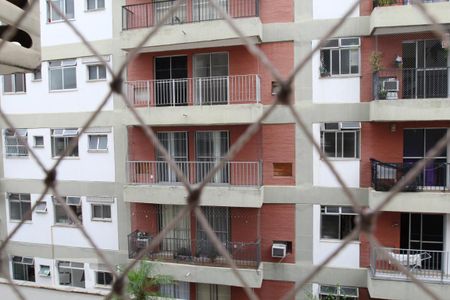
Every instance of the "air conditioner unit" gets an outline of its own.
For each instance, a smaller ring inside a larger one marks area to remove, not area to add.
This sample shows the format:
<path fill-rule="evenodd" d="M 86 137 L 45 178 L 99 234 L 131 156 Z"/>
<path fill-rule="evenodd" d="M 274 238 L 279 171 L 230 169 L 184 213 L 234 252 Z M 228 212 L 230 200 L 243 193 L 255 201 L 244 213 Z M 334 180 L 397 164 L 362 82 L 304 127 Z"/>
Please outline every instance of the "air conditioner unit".
<path fill-rule="evenodd" d="M 393 78 L 388 78 L 390 79 L 384 80 L 382 86 L 382 90 L 386 91 L 387 92 L 398 92 L 399 90 L 399 82 L 397 79 Z"/>
<path fill-rule="evenodd" d="M 274 243 L 272 246 L 272 257 L 275 258 L 282 258 L 286 257 L 287 247 L 287 245 L 286 244 Z"/>

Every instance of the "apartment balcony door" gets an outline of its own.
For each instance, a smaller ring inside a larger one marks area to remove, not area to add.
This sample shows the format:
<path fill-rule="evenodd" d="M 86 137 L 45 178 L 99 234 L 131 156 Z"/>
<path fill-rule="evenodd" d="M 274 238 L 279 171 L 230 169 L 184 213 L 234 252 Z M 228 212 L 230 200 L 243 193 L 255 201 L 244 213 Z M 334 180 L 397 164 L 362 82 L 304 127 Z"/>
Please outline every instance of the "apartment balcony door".
<path fill-rule="evenodd" d="M 204 21 L 220 19 L 222 18 L 221 16 L 214 7 L 210 4 L 208 0 L 192 0 L 193 2 L 192 9 L 193 9 L 192 13 L 193 19 L 193 21 Z M 219 5 L 223 10 L 228 11 L 228 0 L 219 0 L 217 1 Z"/>
<path fill-rule="evenodd" d="M 196 131 L 196 159 L 197 163 L 196 170 L 196 178 L 197 182 L 203 181 L 203 179 L 215 165 L 218 161 L 222 159 L 228 151 L 229 147 L 229 131 Z M 214 175 L 210 182 L 220 184 L 229 183 L 229 165 L 225 163 L 225 166 Z"/>
<path fill-rule="evenodd" d="M 424 261 L 421 268 L 435 270 L 441 270 L 443 263 L 442 251 L 444 250 L 444 215 L 433 214 L 401 213 L 401 233 L 400 237 L 401 249 L 410 250 L 410 256 L 420 252 L 415 252 L 412 250 L 423 250 L 428 251 L 429 256 L 423 257 Z"/>
<path fill-rule="evenodd" d="M 403 160 L 405 168 L 412 168 L 416 162 L 424 158 L 427 152 L 442 138 L 447 134 L 447 128 L 434 128 L 432 129 L 404 129 Z M 415 182 L 419 186 L 423 187 L 423 190 L 431 189 L 436 190 L 436 187 L 441 187 L 444 189 L 449 186 L 448 181 L 449 176 L 448 172 L 447 149 L 444 149 L 441 153 L 434 157 L 434 161 L 428 164 L 424 169 Z"/>
<path fill-rule="evenodd" d="M 230 213 L 229 208 L 225 207 L 201 207 L 201 208 L 213 230 L 218 238 L 226 248 L 231 238 L 230 227 L 231 229 L 230 218 Z M 199 256 L 208 257 L 213 260 L 219 255 L 217 251 L 201 225 L 197 222 L 196 230 L 197 240 L 197 253 Z"/>
<path fill-rule="evenodd" d="M 404 98 L 446 98 L 450 96 L 449 85 L 450 78 L 449 73 L 449 66 L 448 52 L 442 48 L 442 44 L 440 40 L 423 40 L 403 43 L 403 66 L 402 70 L 403 76 L 403 90 Z"/>
<path fill-rule="evenodd" d="M 172 106 L 187 105 L 188 101 L 188 81 L 187 60 L 187 56 L 173 56 L 169 57 L 159 57 L 155 58 L 155 70 L 154 93 L 155 106 Z"/>
<path fill-rule="evenodd" d="M 194 56 L 194 83 L 195 103 L 196 105 L 211 104 L 228 104 L 229 86 L 229 80 L 228 53 L 209 53 L 207 54 L 199 54 Z"/>
<path fill-rule="evenodd" d="M 166 0 L 164 1 L 153 1 L 153 5 L 154 23 L 153 25 L 159 24 L 162 22 L 166 15 L 175 4 L 175 1 Z M 166 20 L 162 23 L 166 25 L 175 24 L 179 24 L 187 22 L 187 11 L 186 0 L 180 0 L 181 4 L 179 9 L 172 14 L 173 15 Z"/>
<path fill-rule="evenodd" d="M 187 132 L 158 132 L 157 137 L 181 170 L 185 176 L 189 177 L 188 158 L 188 136 Z M 157 152 L 157 159 L 156 174 L 158 182 L 178 182 L 180 181 L 177 177 L 174 171 L 170 168 L 168 164 L 160 152 Z"/>
<path fill-rule="evenodd" d="M 174 252 L 179 255 L 191 256 L 191 238 L 190 217 L 186 215 L 175 227 L 174 229 L 169 232 L 163 240 L 162 245 L 162 251 L 170 251 Z M 176 217 L 183 207 L 184 206 L 168 205 L 159 205 L 159 230 L 161 231 Z"/>

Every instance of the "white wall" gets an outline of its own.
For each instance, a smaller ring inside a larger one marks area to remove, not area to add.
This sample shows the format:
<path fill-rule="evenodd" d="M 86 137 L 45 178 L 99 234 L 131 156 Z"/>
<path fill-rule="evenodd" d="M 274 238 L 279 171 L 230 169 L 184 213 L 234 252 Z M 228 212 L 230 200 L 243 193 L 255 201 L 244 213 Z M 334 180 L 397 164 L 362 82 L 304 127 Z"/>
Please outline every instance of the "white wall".
<path fill-rule="evenodd" d="M 37 81 L 33 81 L 33 74 L 26 74 L 26 92 L 14 94 L 3 94 L 3 78 L 1 78 L 0 90 L 2 94 L 0 98 L 3 111 L 9 114 L 57 113 L 66 112 L 81 112 L 94 111 L 104 99 L 110 89 L 109 84 L 111 77 L 107 72 L 107 80 L 92 81 L 88 81 L 88 75 L 86 59 L 78 58 L 77 61 L 76 72 L 77 88 L 70 90 L 49 91 L 49 81 L 48 62 L 43 62 L 41 67 L 42 73 L 42 80 Z M 113 104 L 111 96 L 108 102 L 102 110 L 113 110 Z M 108 64 L 112 65 L 111 57 Z"/>
<path fill-rule="evenodd" d="M 75 0 L 75 19 L 70 22 L 82 33 L 82 35 L 89 41 L 112 39 L 112 0 L 105 0 L 105 9 L 94 11 L 86 11 L 86 2 L 88 1 Z M 47 8 L 47 1 L 40 1 L 41 29 L 41 43 L 42 47 L 45 47 L 64 44 L 79 43 L 80 40 L 65 22 L 60 21 L 56 21 L 52 23 L 48 23 Z"/>
<path fill-rule="evenodd" d="M 340 246 L 342 242 L 341 240 L 322 239 L 320 237 L 321 215 L 320 217 L 320 205 L 313 205 L 313 264 L 319 265 L 334 251 Z M 361 242 L 357 241 L 352 242 L 337 255 L 327 266 L 333 267 L 348 268 L 360 268 L 360 243 Z M 336 282 L 337 286 L 340 282 Z"/>
<path fill-rule="evenodd" d="M 338 2 L 335 0 L 313 0 L 313 19 L 329 19 L 340 18 L 344 16 L 344 15 L 351 7 L 355 2 L 354 0 L 339 0 Z M 350 16 L 353 17 L 359 17 L 359 5 L 353 12 Z"/>
<path fill-rule="evenodd" d="M 313 55 L 312 62 L 313 98 L 313 103 L 360 103 L 360 76 L 358 75 L 332 76 L 320 78 L 320 51 L 318 51 Z M 312 41 L 312 46 L 316 47 L 318 43 L 317 39 Z M 330 7 L 337 6 L 332 4 L 331 3 Z"/>
<path fill-rule="evenodd" d="M 330 161 L 342 178 L 348 187 L 359 187 L 360 183 L 360 159 L 331 159 Z M 315 186 L 332 187 L 341 187 L 332 173 L 328 167 L 320 157 L 319 153 L 314 149 L 313 152 L 313 183 Z M 313 124 L 313 135 L 316 141 L 320 144 L 320 124 Z"/>
<path fill-rule="evenodd" d="M 13 238 L 12 241 L 40 244 L 52 244 L 62 246 L 68 246 L 89 248 L 93 248 L 77 228 L 69 225 L 55 225 L 55 218 L 54 207 L 51 195 L 45 195 L 44 199 L 47 204 L 47 213 L 43 213 L 33 212 L 31 221 L 25 222 Z M 117 210 L 117 199 L 111 204 L 111 211 L 112 221 L 95 221 L 91 220 L 92 213 L 91 210 L 91 203 L 86 202 L 86 197 L 81 197 L 82 205 L 83 224 L 87 232 L 101 249 L 118 250 L 118 233 Z M 7 200 L 7 229 L 9 234 L 19 223 L 15 221 L 10 221 L 9 212 L 9 203 Z M 40 195 L 36 194 L 31 194 L 31 199 L 32 205 L 37 201 Z M 6 191 L 15 193 L 19 191 Z"/>
<path fill-rule="evenodd" d="M 58 169 L 57 178 L 59 180 L 94 181 L 113 182 L 115 178 L 114 143 L 113 131 L 108 134 L 108 152 L 88 152 L 88 134 L 83 134 L 80 138 L 78 144 L 78 149 L 79 155 L 77 158 L 73 157 L 64 158 Z M 3 154 L 4 170 L 4 178 L 34 179 L 44 179 L 44 174 L 31 156 L 25 157 L 6 157 L 5 153 Z M 33 147 L 33 136 L 44 136 L 44 148 L 32 148 L 39 158 L 48 169 L 56 162 L 56 158 L 52 158 L 51 145 L 51 131 L 48 127 L 38 129 L 28 129 L 28 146 Z M 4 137 L 2 139 L 4 144 Z"/>

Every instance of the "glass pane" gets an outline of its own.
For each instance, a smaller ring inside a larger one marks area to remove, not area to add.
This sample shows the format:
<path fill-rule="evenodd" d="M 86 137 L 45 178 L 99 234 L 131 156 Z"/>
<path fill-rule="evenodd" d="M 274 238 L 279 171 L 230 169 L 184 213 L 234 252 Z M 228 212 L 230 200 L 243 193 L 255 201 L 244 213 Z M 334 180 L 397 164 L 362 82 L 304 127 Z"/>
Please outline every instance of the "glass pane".
<path fill-rule="evenodd" d="M 440 40 L 428 40 L 426 41 L 425 42 L 425 67 L 428 68 L 446 68 L 447 66 L 447 54 L 448 52 L 442 46 L 442 44 Z"/>
<path fill-rule="evenodd" d="M 88 72 L 89 80 L 93 80 L 98 79 L 97 76 L 97 66 L 88 66 Z"/>
<path fill-rule="evenodd" d="M 14 75 L 4 75 L 3 78 L 3 82 L 4 92 L 7 93 L 11 92 L 13 91 L 12 80 L 12 76 Z"/>
<path fill-rule="evenodd" d="M 332 73 L 333 75 L 337 75 L 340 74 L 339 55 L 339 50 L 332 50 Z"/>
<path fill-rule="evenodd" d="M 321 71 L 320 69 L 321 75 L 327 75 L 330 73 L 331 69 L 331 63 L 330 50 L 321 50 Z"/>
<path fill-rule="evenodd" d="M 406 157 L 424 157 L 424 130 L 422 129 L 405 129 L 404 132 L 404 145 L 403 156 Z"/>
<path fill-rule="evenodd" d="M 93 205 L 93 217 L 96 218 L 103 218 L 102 211 L 102 206 L 100 205 Z"/>
<path fill-rule="evenodd" d="M 359 38 L 342 38 L 341 41 L 341 46 L 358 46 L 359 44 Z"/>
<path fill-rule="evenodd" d="M 111 206 L 107 205 L 103 205 L 103 218 L 107 219 L 111 219 Z"/>
<path fill-rule="evenodd" d="M 54 137 L 53 140 L 53 148 L 54 146 L 53 156 L 60 156 L 64 153 L 65 147 L 65 143 L 64 138 L 58 138 Z"/>
<path fill-rule="evenodd" d="M 354 158 L 356 157 L 355 146 L 355 132 L 343 132 L 343 157 L 348 158 Z"/>
<path fill-rule="evenodd" d="M 71 286 L 84 288 L 85 286 L 85 279 L 84 270 L 73 269 L 72 272 L 73 277 L 72 279 L 73 281 Z"/>
<path fill-rule="evenodd" d="M 322 215 L 321 234 L 321 238 L 330 239 L 339 239 L 339 215 Z"/>
<path fill-rule="evenodd" d="M 25 75 L 21 73 L 17 74 L 15 74 L 15 92 L 25 92 Z"/>
<path fill-rule="evenodd" d="M 444 240 L 443 232 L 444 228 L 444 219 L 442 215 L 423 214 L 422 217 L 422 241 L 433 242 L 443 242 Z"/>
<path fill-rule="evenodd" d="M 99 65 L 98 68 L 98 79 L 106 79 L 106 66 L 102 65 Z"/>
<path fill-rule="evenodd" d="M 99 137 L 99 141 L 98 148 L 101 149 L 107 149 L 107 136 L 99 136 L 98 139 Z"/>
<path fill-rule="evenodd" d="M 425 151 L 427 152 L 432 149 L 439 140 L 446 136 L 447 132 L 447 129 L 426 129 L 425 132 Z M 443 151 L 439 154 L 438 153 L 437 157 L 446 157 L 447 155 L 447 151 L 446 146 Z"/>
<path fill-rule="evenodd" d="M 324 47 L 338 47 L 339 45 L 339 40 L 337 39 L 332 39 L 334 40 L 329 40 L 325 43 Z"/>
<path fill-rule="evenodd" d="M 89 149 L 97 149 L 98 141 L 98 136 L 89 136 Z"/>
<path fill-rule="evenodd" d="M 323 150 L 328 157 L 336 157 L 336 133 L 334 132 L 322 132 L 323 136 Z"/>
<path fill-rule="evenodd" d="M 88 0 L 87 7 L 88 10 L 91 10 L 96 8 L 95 5 L 96 0 Z"/>
<path fill-rule="evenodd" d="M 341 74 L 349 74 L 350 72 L 350 50 L 344 49 L 342 49 L 340 53 L 341 53 Z"/>
<path fill-rule="evenodd" d="M 73 19 L 74 17 L 74 1 L 72 0 L 65 0 L 66 4 L 65 11 L 66 17 L 69 19 Z"/>
<path fill-rule="evenodd" d="M 354 50 L 350 50 L 350 73 L 353 74 L 358 74 L 359 72 L 359 50 L 355 49 Z"/>
<path fill-rule="evenodd" d="M 50 72 L 50 90 L 59 90 L 63 88 L 62 77 L 62 70 L 60 69 L 51 69 Z"/>
<path fill-rule="evenodd" d="M 105 0 L 98 0 L 97 3 L 97 8 L 104 8 L 105 6 Z"/>
<path fill-rule="evenodd" d="M 353 230 L 354 226 L 354 220 L 355 216 L 353 215 L 341 215 L 341 231 L 340 236 L 342 240 L 344 238 Z"/>
<path fill-rule="evenodd" d="M 21 220 L 21 206 L 19 202 L 10 202 L 10 219 L 13 220 Z"/>
<path fill-rule="evenodd" d="M 70 68 L 65 68 L 64 71 L 64 89 L 74 89 L 77 87 L 76 84 L 76 68 L 74 67 Z"/>
<path fill-rule="evenodd" d="M 26 202 L 22 201 L 21 204 L 22 214 L 22 218 L 25 220 L 31 220 L 32 218 L 31 214 L 27 214 L 31 209 L 31 202 Z"/>
<path fill-rule="evenodd" d="M 337 132 L 336 135 L 336 151 L 337 149 L 336 157 L 342 158 L 343 156 L 343 132 Z"/>

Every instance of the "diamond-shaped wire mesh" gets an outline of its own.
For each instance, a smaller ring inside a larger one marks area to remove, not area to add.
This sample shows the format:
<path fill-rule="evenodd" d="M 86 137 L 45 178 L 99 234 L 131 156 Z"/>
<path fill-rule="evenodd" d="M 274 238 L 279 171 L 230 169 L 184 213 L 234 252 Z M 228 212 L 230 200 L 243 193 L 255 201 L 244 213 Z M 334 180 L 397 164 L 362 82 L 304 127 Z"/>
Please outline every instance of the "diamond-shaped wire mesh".
<path fill-rule="evenodd" d="M 244 289 L 249 299 L 259 299 L 253 290 L 249 286 L 232 257 L 212 228 L 199 205 L 199 200 L 205 188 L 224 166 L 228 162 L 237 154 L 261 127 L 262 122 L 266 119 L 280 106 L 287 107 L 301 132 L 313 146 L 336 179 L 357 215 L 355 228 L 330 255 L 308 275 L 297 283 L 282 299 L 291 299 L 301 291 L 308 283 L 312 282 L 316 275 L 358 235 L 365 235 L 371 246 L 376 248 L 380 245 L 375 236 L 376 220 L 382 211 L 402 189 L 415 179 L 432 159 L 445 148 L 450 140 L 450 133 L 443 138 L 416 163 L 395 185 L 380 204 L 373 209 L 366 208 L 356 199 L 312 135 L 308 126 L 302 119 L 294 103 L 290 101 L 294 80 L 301 70 L 309 63 L 313 56 L 340 28 L 359 6 L 360 1 L 356 1 L 345 14 L 321 39 L 313 49 L 293 70 L 289 76 L 284 77 L 270 60 L 253 42 L 244 35 L 234 20 L 216 0 L 209 0 L 210 4 L 241 40 L 249 52 L 257 58 L 276 80 L 280 88 L 274 101 L 254 123 L 250 125 L 231 147 L 224 157 L 211 168 L 200 183 L 193 184 L 186 178 L 184 172 L 158 139 L 154 131 L 149 127 L 138 113 L 123 88 L 123 79 L 127 66 L 138 54 L 142 46 L 152 39 L 173 14 L 182 7 L 183 1 L 177 1 L 155 25 L 135 48 L 130 50 L 125 61 L 115 72 L 76 27 L 64 15 L 52 0 L 47 2 L 62 18 L 96 58 L 105 65 L 112 78 L 109 91 L 84 125 L 76 138 L 72 140 L 69 146 L 51 168 L 46 168 L 33 149 L 29 147 L 25 139 L 20 141 L 45 174 L 45 187 L 40 197 L 26 214 L 29 216 L 41 202 L 47 193 L 52 193 L 58 203 L 96 252 L 99 259 L 113 275 L 114 279 L 111 290 L 105 299 L 110 299 L 115 296 L 129 299 L 125 289 L 127 273 L 136 266 L 137 262 L 158 246 L 183 218 L 193 214 L 202 227 L 207 238 L 212 241 L 216 251 L 222 256 Z M 112 262 L 108 259 L 90 236 L 73 211 L 62 198 L 58 190 L 57 171 L 63 159 L 76 148 L 79 138 L 92 124 L 113 94 L 120 95 L 126 106 L 139 123 L 144 134 L 159 152 L 188 193 L 186 204 L 178 213 L 151 241 L 146 247 L 135 254 L 134 260 L 118 272 Z M 381 256 L 388 260 L 426 293 L 431 299 L 439 299 L 437 295 L 391 254 L 379 247 Z M 448 45 L 449 35 L 445 30 L 428 11 L 426 6 L 420 1 L 411 1 L 432 25 L 433 33 Z M 0 253 L 4 254 L 8 244 L 21 226 L 25 223 L 26 218 L 23 218 L 0 245 Z M 11 288 L 19 299 L 25 299 L 15 282 L 6 273 L 0 274 L 7 279 Z M 0 109 L 0 116 L 11 130 L 15 130 L 14 121 Z M 5 39 L 14 34 L 14 30 L 8 30 L 1 36 Z M 24 14 L 14 25 L 18 26 L 26 17 L 27 9 Z M 38 5 L 38 0 L 29 1 L 29 6 Z M 0 54 L 4 44 L 0 43 Z"/>

